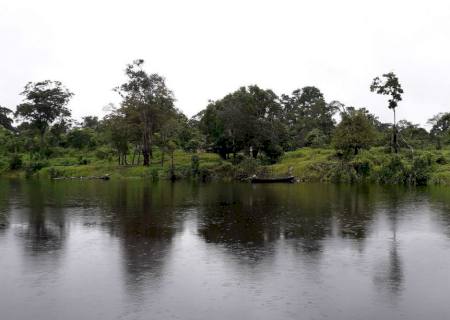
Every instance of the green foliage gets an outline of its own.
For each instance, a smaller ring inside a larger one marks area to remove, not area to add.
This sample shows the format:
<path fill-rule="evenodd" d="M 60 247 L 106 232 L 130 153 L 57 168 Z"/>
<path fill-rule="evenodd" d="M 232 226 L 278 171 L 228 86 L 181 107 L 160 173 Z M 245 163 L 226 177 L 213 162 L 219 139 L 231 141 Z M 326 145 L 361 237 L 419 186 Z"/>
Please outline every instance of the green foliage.
<path fill-rule="evenodd" d="M 383 164 L 379 170 L 376 175 L 378 182 L 384 184 L 402 184 L 406 183 L 408 178 L 407 169 L 405 165 L 400 156 L 396 155 L 390 157 L 389 161 L 385 164 Z"/>
<path fill-rule="evenodd" d="M 5 107 L 0 106 L 0 127 L 2 127 L 6 129 L 11 131 L 14 129 L 12 125 L 13 124 L 13 120 L 11 117 L 12 113 L 13 114 L 12 110 L 9 109 Z"/>
<path fill-rule="evenodd" d="M 193 155 L 191 159 L 191 167 L 192 175 L 194 176 L 198 176 L 200 171 L 200 160 L 198 156 L 199 155 Z"/>
<path fill-rule="evenodd" d="M 162 126 L 166 125 L 169 120 L 176 116 L 177 111 L 174 107 L 174 100 L 173 93 L 167 88 L 164 78 L 157 74 L 149 74 L 143 70 L 144 60 L 139 59 L 128 65 L 125 71 L 127 77 L 127 81 L 115 89 L 120 94 L 123 99 L 121 107 L 117 112 L 117 116 L 123 120 L 123 126 L 129 125 L 127 129 L 131 136 L 125 139 L 128 143 L 132 136 L 135 140 L 139 139 L 142 146 L 141 150 L 143 155 L 144 166 L 149 166 L 152 147 L 152 136 L 160 130 Z M 120 150 L 125 150 L 125 144 L 120 142 Z M 113 142 L 118 136 L 113 134 Z M 126 157 L 123 162 L 126 164 Z"/>
<path fill-rule="evenodd" d="M 274 156 L 275 145 L 282 145 L 285 128 L 282 123 L 282 111 L 281 106 L 278 102 L 278 98 L 274 92 L 270 90 L 264 90 L 256 86 L 243 87 L 232 93 L 225 96 L 223 99 L 210 103 L 204 111 L 199 116 L 199 129 L 206 135 L 207 143 L 211 146 L 211 150 L 219 154 L 223 159 L 227 159 L 230 153 L 234 155 L 240 152 L 250 153 L 255 159 L 261 151 L 271 160 Z"/>
<path fill-rule="evenodd" d="M 328 139 L 326 135 L 318 128 L 314 128 L 307 134 L 305 140 L 305 144 L 306 146 L 318 148 L 319 147 L 324 147 L 326 144 Z"/>
<path fill-rule="evenodd" d="M 450 145 L 450 113 L 448 112 L 446 113 L 440 113 L 433 117 L 434 118 L 429 119 L 428 123 L 432 125 L 432 128 L 430 132 L 431 137 L 436 144 L 436 149 L 441 149 L 445 145 Z"/>
<path fill-rule="evenodd" d="M 342 150 L 347 154 L 352 154 L 357 155 L 360 149 L 368 149 L 374 144 L 375 134 L 373 126 L 370 120 L 362 109 L 357 110 L 352 108 L 347 108 L 347 111 L 341 113 L 342 120 L 337 127 L 334 133 L 333 142 L 335 149 Z"/>
<path fill-rule="evenodd" d="M 43 168 L 48 166 L 48 161 L 34 161 L 27 163 L 25 169 L 25 174 L 27 178 L 29 178 L 34 174 Z"/>
<path fill-rule="evenodd" d="M 435 161 L 437 164 L 444 165 L 448 163 L 448 161 L 444 155 L 442 154 L 438 154 L 436 159 Z"/>
<path fill-rule="evenodd" d="M 353 168 L 358 176 L 363 177 L 368 177 L 370 175 L 372 167 L 372 162 L 368 159 L 363 159 L 359 158 L 361 159 L 354 159 L 351 163 Z"/>
<path fill-rule="evenodd" d="M 51 124 L 58 120 L 61 122 L 70 117 L 71 113 L 69 109 L 66 107 L 73 94 L 60 83 L 62 82 L 46 80 L 45 81 L 33 83 L 31 82 L 26 85 L 22 94 L 25 98 L 23 103 L 17 106 L 15 116 L 27 122 L 31 128 L 35 128 L 40 133 L 40 142 L 41 152 L 43 151 L 44 145 L 44 136 Z"/>
<path fill-rule="evenodd" d="M 50 178 L 55 179 L 53 178 L 58 178 L 63 176 L 63 171 L 62 171 L 55 167 L 49 167 L 48 170 L 48 174 Z"/>
<path fill-rule="evenodd" d="M 248 178 L 258 173 L 258 169 L 260 168 L 260 164 L 259 160 L 252 158 L 245 158 L 244 160 L 240 162 L 235 171 L 235 178 L 238 180 L 243 180 Z"/>
<path fill-rule="evenodd" d="M 96 147 L 95 146 L 95 134 L 93 130 L 88 128 L 89 129 L 77 129 L 70 131 L 67 135 L 67 142 L 69 146 L 77 149 L 90 148 Z"/>
<path fill-rule="evenodd" d="M 18 170 L 22 168 L 23 163 L 22 158 L 20 154 L 14 154 L 10 157 L 9 162 L 9 169 L 12 170 Z"/>
<path fill-rule="evenodd" d="M 350 183 L 365 181 L 414 185 L 434 183 L 450 184 L 450 119 L 450 113 L 439 114 L 430 120 L 431 132 L 405 120 L 396 123 L 395 110 L 402 98 L 403 90 L 395 74 L 389 73 L 374 79 L 370 90 L 389 97 L 389 108 L 394 111 L 394 124 L 381 123 L 378 118 L 367 110 L 348 107 L 337 101 L 327 102 L 319 88 L 309 86 L 295 90 L 289 95 L 279 96 L 269 89 L 262 89 L 256 85 L 242 87 L 218 100 L 210 102 L 206 109 L 190 119 L 174 107 L 174 95 L 167 87 L 164 78 L 157 74 L 149 74 L 143 68 L 143 60 L 136 60 L 125 69 L 126 81 L 115 89 L 123 99 L 117 108 L 112 105 L 110 111 L 103 119 L 92 116 L 83 117 L 80 123 L 72 119 L 67 105 L 73 94 L 59 82 L 47 81 L 27 84 L 23 93 L 24 100 L 17 108 L 14 119 L 11 110 L 0 106 L 0 171 L 7 174 L 46 177 L 77 177 L 110 174 L 114 178 L 136 177 L 158 179 L 194 178 L 205 181 L 215 178 L 234 179 L 245 179 L 255 174 L 281 176 L 293 174 L 303 181 L 343 182 Z M 343 114 L 337 127 L 334 116 L 339 109 Z M 392 158 L 387 146 L 394 146 L 398 154 Z M 435 153 L 432 143 L 441 151 Z M 15 128 L 13 120 L 19 123 Z M 330 148 L 331 141 L 335 149 Z"/>
<path fill-rule="evenodd" d="M 154 167 L 151 171 L 151 175 L 152 181 L 156 182 L 157 181 L 159 180 L 159 171 L 155 168 Z"/>
<path fill-rule="evenodd" d="M 211 180 L 213 176 L 213 171 L 208 168 L 201 168 L 199 173 L 199 177 L 202 182 L 206 182 Z"/>
<path fill-rule="evenodd" d="M 269 164 L 273 164 L 277 162 L 283 154 L 284 152 L 281 146 L 276 144 L 269 143 L 264 149 L 265 158 Z"/>
<path fill-rule="evenodd" d="M 82 156 L 79 156 L 78 159 L 78 165 L 85 165 L 89 164 L 90 161 Z"/>
<path fill-rule="evenodd" d="M 427 185 L 429 179 L 431 174 L 431 155 L 428 153 L 418 157 L 414 157 L 413 164 L 410 170 L 410 174 L 408 183 L 416 185 Z"/>
<path fill-rule="evenodd" d="M 317 129 L 323 134 L 322 138 L 326 144 L 331 140 L 331 135 L 335 125 L 333 117 L 337 110 L 338 102 L 326 103 L 322 93 L 317 87 L 310 86 L 300 89 L 294 90 L 291 95 L 282 95 L 281 99 L 281 103 L 283 107 L 283 122 L 287 129 L 288 142 L 287 140 L 288 149 L 291 150 L 305 146 L 311 146 L 311 142 L 307 139 L 312 130 Z"/>
<path fill-rule="evenodd" d="M 111 160 L 114 152 L 112 149 L 106 146 L 104 146 L 97 148 L 95 151 L 95 156 L 97 159 L 104 160 Z"/>
<path fill-rule="evenodd" d="M 397 136 L 396 119 L 396 115 L 395 110 L 399 103 L 402 99 L 402 95 L 404 92 L 399 81 L 398 77 L 392 72 L 382 75 L 382 80 L 378 77 L 374 78 L 370 88 L 371 92 L 375 92 L 378 94 L 391 96 L 388 102 L 388 108 L 393 110 L 394 118 L 394 124 L 392 128 L 392 138 L 391 145 L 396 154 L 399 148 Z"/>

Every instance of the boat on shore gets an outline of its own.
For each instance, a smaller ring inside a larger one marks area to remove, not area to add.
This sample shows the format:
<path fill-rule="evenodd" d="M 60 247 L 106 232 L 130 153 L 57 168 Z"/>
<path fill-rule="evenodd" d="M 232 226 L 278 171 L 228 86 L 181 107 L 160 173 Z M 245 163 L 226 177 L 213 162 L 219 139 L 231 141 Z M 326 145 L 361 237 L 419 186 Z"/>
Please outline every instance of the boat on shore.
<path fill-rule="evenodd" d="M 295 182 L 295 178 L 294 176 L 280 177 L 271 177 L 265 178 L 253 176 L 250 180 L 251 183 L 293 183 Z"/>

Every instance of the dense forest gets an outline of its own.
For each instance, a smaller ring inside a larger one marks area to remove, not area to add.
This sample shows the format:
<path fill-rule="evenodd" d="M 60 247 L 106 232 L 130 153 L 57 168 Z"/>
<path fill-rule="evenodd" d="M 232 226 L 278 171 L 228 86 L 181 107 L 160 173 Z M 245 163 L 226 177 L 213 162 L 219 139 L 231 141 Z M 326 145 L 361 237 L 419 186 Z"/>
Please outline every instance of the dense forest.
<path fill-rule="evenodd" d="M 435 183 L 450 183 L 449 153 L 450 139 L 450 113 L 439 113 L 429 120 L 430 131 L 406 120 L 396 121 L 396 109 L 402 100 L 403 90 L 397 76 L 391 72 L 368 81 L 368 91 L 386 96 L 386 108 L 392 109 L 393 123 L 383 123 L 366 109 L 345 105 L 338 101 L 326 101 L 322 92 L 312 85 L 295 90 L 291 93 L 278 95 L 270 89 L 264 89 L 254 85 L 242 87 L 218 100 L 209 102 L 205 109 L 190 119 L 175 107 L 175 95 L 166 85 L 164 76 L 146 73 L 143 60 L 137 60 L 125 67 L 126 82 L 113 89 L 122 98 L 119 106 L 110 105 L 109 113 L 101 119 L 88 114 L 79 121 L 72 118 L 68 105 L 74 94 L 60 82 L 48 80 L 25 84 L 22 103 L 15 107 L 0 106 L 0 170 L 7 174 L 23 173 L 27 178 L 45 171 L 51 178 L 93 171 L 113 174 L 122 168 L 140 168 L 134 170 L 136 176 L 180 178 L 185 177 L 200 177 L 205 180 L 220 175 L 243 180 L 251 174 L 265 175 L 282 174 L 290 170 L 307 180 L 345 181 L 350 182 L 368 179 L 386 183 L 427 184 L 433 175 Z M 306 158 L 310 162 L 295 166 Z M 308 179 L 308 172 L 312 172 L 312 178 Z M 84 171 L 74 170 L 85 166 Z"/>

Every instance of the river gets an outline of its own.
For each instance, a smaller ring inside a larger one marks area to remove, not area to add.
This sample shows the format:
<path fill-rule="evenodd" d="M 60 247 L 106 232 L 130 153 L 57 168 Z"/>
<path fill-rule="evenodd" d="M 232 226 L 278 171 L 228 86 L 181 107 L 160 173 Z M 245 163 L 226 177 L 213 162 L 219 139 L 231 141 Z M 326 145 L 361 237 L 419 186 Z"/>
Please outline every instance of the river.
<path fill-rule="evenodd" d="M 450 189 L 434 187 L 422 188 L 384 187 L 370 185 L 294 184 L 255 185 L 232 183 L 153 183 L 141 180 L 115 181 L 40 181 L 0 180 L 0 320 L 95 319 L 329 319 L 429 319 L 450 319 Z"/>

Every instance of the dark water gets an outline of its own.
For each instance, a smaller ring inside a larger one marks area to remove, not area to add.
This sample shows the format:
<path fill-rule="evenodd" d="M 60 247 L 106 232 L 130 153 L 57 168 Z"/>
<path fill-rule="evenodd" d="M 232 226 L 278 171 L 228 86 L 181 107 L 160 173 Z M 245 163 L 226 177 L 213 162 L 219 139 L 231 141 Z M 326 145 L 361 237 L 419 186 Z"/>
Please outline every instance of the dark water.
<path fill-rule="evenodd" d="M 199 184 L 182 183 L 153 185 L 142 181 L 115 182 L 93 181 L 23 182 L 2 180 L 0 184 L 0 320 L 34 319 L 346 319 L 450 319 L 450 192 L 449 188 L 409 189 L 368 186 L 297 185 Z"/>

